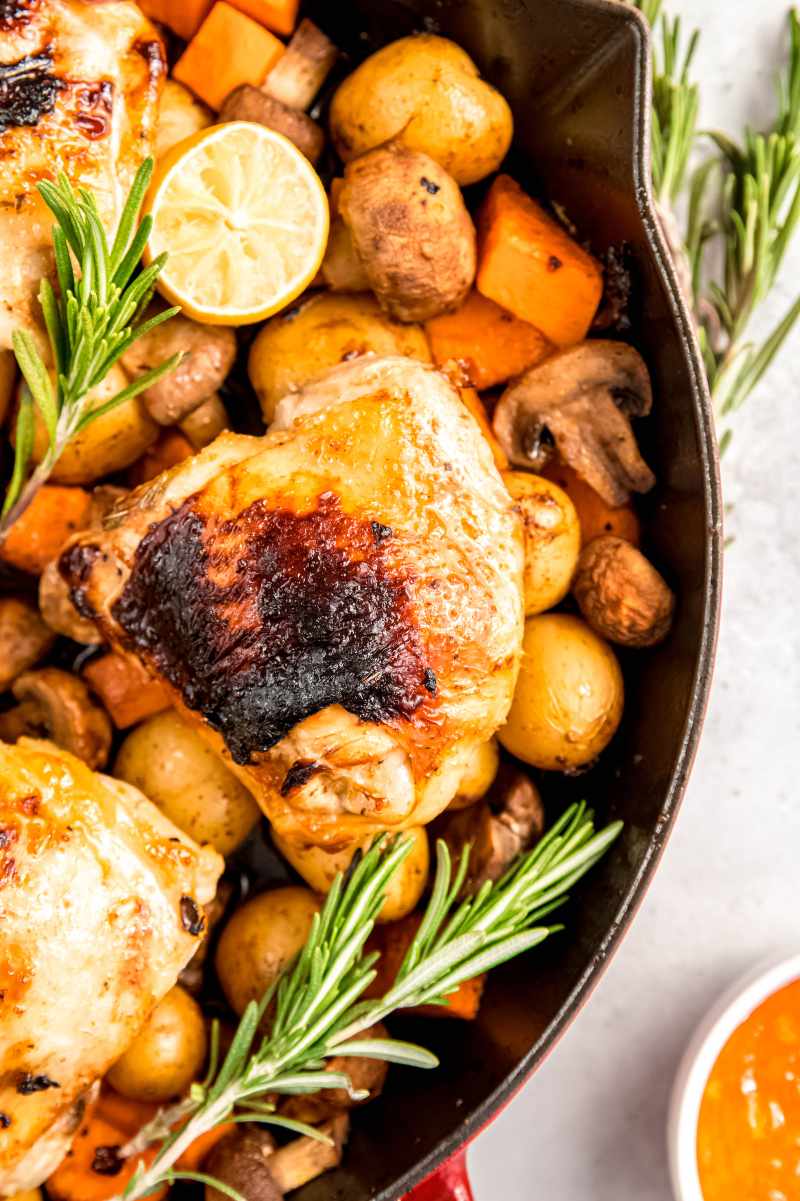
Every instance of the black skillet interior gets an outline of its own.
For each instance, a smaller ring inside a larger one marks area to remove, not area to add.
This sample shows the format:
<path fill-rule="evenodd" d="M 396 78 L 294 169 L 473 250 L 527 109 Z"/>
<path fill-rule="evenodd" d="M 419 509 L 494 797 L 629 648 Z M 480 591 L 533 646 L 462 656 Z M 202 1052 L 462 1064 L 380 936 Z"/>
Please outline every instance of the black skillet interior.
<path fill-rule="evenodd" d="M 635 13 L 612 0 L 338 0 L 311 0 L 302 7 L 346 53 L 343 72 L 381 44 L 419 29 L 440 32 L 459 41 L 512 104 L 517 131 L 510 169 L 523 185 L 559 203 L 597 253 L 624 243 L 629 247 L 635 275 L 632 336 L 651 366 L 657 400 L 653 416 L 636 431 L 660 482 L 644 508 L 649 549 L 680 597 L 676 623 L 668 642 L 656 651 L 624 657 L 628 701 L 622 730 L 597 768 L 576 780 L 541 780 L 551 814 L 569 800 L 585 796 L 603 818 L 623 817 L 626 832 L 614 851 L 580 888 L 566 915 L 569 930 L 525 958 L 493 973 L 477 1022 L 469 1024 L 438 1020 L 396 1022 L 392 1029 L 437 1050 L 443 1065 L 433 1074 L 393 1068 L 383 1099 L 358 1112 L 343 1165 L 296 1194 L 298 1201 L 399 1197 L 481 1125 L 541 1058 L 579 1006 L 632 913 L 669 830 L 691 762 L 707 693 L 718 605 L 719 503 L 711 427 L 687 323 L 648 212 L 642 155 L 646 136 L 646 33 Z M 249 842 L 237 865 L 256 889 L 286 878 L 287 870 L 267 848 L 262 834 Z M 239 381 L 226 399 L 242 428 L 253 408 L 249 390 Z M 75 644 L 59 649 L 65 666 L 73 664 Z"/>
<path fill-rule="evenodd" d="M 719 504 L 713 437 L 697 359 L 651 217 L 644 182 L 647 123 L 647 43 L 642 22 L 627 7 L 605 0 L 347 0 L 312 0 L 303 8 L 356 63 L 375 47 L 417 30 L 439 31 L 460 43 L 513 105 L 516 131 L 512 170 L 521 183 L 558 201 L 598 253 L 620 242 L 629 245 L 636 279 L 632 336 L 651 367 L 657 400 L 654 416 L 637 431 L 660 481 L 644 512 L 648 548 L 675 587 L 680 605 L 671 639 L 657 651 L 625 657 L 627 704 L 623 729 L 596 769 L 573 782 L 550 781 L 546 791 L 553 809 L 574 796 L 586 796 L 604 818 L 623 817 L 626 832 L 613 853 L 580 889 L 567 914 L 568 930 L 538 951 L 493 974 L 477 1023 L 408 1020 L 398 1028 L 439 1052 L 443 1066 L 433 1074 L 394 1068 L 383 1098 L 358 1113 L 343 1165 L 297 1193 L 298 1201 L 399 1197 L 480 1126 L 537 1063 L 586 995 L 635 906 L 669 831 L 690 765 L 706 699 L 718 606 Z"/>

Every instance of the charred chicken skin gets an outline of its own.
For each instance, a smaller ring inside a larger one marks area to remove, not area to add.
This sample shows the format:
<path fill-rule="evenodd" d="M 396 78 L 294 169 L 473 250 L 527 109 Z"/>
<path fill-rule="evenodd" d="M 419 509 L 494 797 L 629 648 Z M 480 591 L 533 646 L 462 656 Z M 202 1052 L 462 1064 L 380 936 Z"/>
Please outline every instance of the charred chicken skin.
<path fill-rule="evenodd" d="M 158 104 L 165 71 L 164 49 L 158 34 L 136 5 L 123 0 L 98 5 L 82 0 L 19 0 L 0 6 L 0 259 L 4 266 L 0 282 L 0 348 L 11 347 L 11 330 L 40 323 L 36 298 L 41 278 L 52 274 L 52 216 L 37 193 L 36 184 L 63 171 L 74 185 L 93 190 L 107 231 L 113 230 L 136 170 L 150 150 L 158 115 Z"/>
<path fill-rule="evenodd" d="M 68 1148 L 91 1087 L 128 1046 L 196 950 L 205 928 L 202 906 L 211 900 L 224 862 L 211 848 L 199 848 L 134 787 L 94 772 L 74 756 L 49 743 L 23 739 L 15 747 L 0 743 L 0 1197 L 36 1187 L 58 1164 Z"/>
<path fill-rule="evenodd" d="M 452 386 L 438 372 L 405 358 L 364 359 L 346 364 L 279 403 L 275 422 L 264 439 L 224 434 L 206 450 L 138 490 L 108 519 L 105 531 L 80 535 L 64 552 L 60 566 L 79 610 L 96 621 L 107 641 L 132 654 L 171 686 L 175 697 L 238 771 L 282 836 L 334 847 L 379 829 L 427 823 L 452 800 L 471 749 L 492 735 L 508 714 L 521 652 L 523 543 L 519 522 L 482 434 Z"/>

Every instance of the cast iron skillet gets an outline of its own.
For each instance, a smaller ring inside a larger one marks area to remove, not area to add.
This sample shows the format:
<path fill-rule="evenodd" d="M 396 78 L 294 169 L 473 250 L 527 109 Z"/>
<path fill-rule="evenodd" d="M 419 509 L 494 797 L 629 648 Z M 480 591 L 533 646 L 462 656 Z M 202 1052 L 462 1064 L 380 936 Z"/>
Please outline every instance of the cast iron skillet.
<path fill-rule="evenodd" d="M 711 414 L 692 329 L 657 226 L 648 186 L 649 57 L 646 26 L 634 10 L 609 0 L 338 0 L 314 0 L 304 8 L 356 62 L 377 46 L 418 29 L 437 31 L 456 39 L 511 102 L 516 124 L 514 175 L 561 204 L 597 252 L 622 241 L 629 245 L 637 277 L 632 336 L 651 367 L 656 399 L 653 417 L 638 427 L 645 454 L 657 473 L 658 487 L 646 503 L 647 547 L 674 585 L 680 602 L 672 635 L 658 650 L 625 657 L 627 700 L 624 727 L 596 770 L 568 784 L 549 782 L 550 801 L 560 804 L 568 794 L 587 796 L 602 818 L 624 818 L 626 832 L 610 857 L 580 888 L 566 915 L 568 931 L 492 975 L 477 1022 L 406 1021 L 401 1029 L 440 1053 L 442 1068 L 430 1074 L 394 1068 L 383 1098 L 358 1113 L 342 1167 L 310 1184 L 297 1197 L 303 1201 L 394 1199 L 411 1189 L 483 1126 L 541 1061 L 588 995 L 639 904 L 673 824 L 696 749 L 709 689 L 720 596 L 720 495 Z"/>

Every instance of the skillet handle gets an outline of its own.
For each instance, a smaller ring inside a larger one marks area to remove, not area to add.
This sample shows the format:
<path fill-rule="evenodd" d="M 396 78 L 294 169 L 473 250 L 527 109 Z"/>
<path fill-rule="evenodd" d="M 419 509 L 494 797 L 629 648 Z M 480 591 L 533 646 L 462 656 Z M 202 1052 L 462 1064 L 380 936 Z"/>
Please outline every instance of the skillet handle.
<path fill-rule="evenodd" d="M 429 1176 L 404 1197 L 402 1201 L 474 1201 L 467 1170 L 465 1147 L 440 1166 Z"/>

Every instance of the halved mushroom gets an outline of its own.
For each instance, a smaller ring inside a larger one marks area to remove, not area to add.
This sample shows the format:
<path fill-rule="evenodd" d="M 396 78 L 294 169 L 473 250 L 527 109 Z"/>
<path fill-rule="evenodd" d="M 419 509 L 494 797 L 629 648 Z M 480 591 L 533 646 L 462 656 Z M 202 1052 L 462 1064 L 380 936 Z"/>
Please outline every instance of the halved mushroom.
<path fill-rule="evenodd" d="M 245 83 L 234 89 L 225 100 L 219 115 L 219 122 L 244 120 L 261 124 L 282 134 L 291 140 L 312 163 L 316 163 L 324 146 L 324 135 L 321 126 L 304 112 L 311 104 L 339 55 L 337 48 L 312 21 L 304 18 L 274 67 L 260 86 Z"/>
<path fill-rule="evenodd" d="M 647 492 L 656 480 L 640 454 L 629 419 L 649 414 L 653 401 L 649 373 L 640 355 L 629 345 L 604 340 L 588 341 L 559 352 L 523 374 L 505 390 L 495 410 L 493 427 L 502 448 L 513 465 L 541 470 L 550 456 L 553 440 L 563 460 L 612 507 L 626 504 L 632 491 Z"/>
<path fill-rule="evenodd" d="M 143 393 L 142 398 L 151 417 L 162 426 L 178 423 L 205 401 L 224 381 L 234 362 L 237 346 L 235 334 L 231 328 L 200 324 L 178 314 L 168 322 L 136 341 L 122 356 L 122 367 L 133 379 L 179 352 L 184 356 L 174 371 L 168 373 Z"/>
<path fill-rule="evenodd" d="M 5 691 L 20 674 L 28 670 L 46 654 L 54 640 L 54 635 L 42 619 L 36 607 L 27 601 L 11 597 L 0 598 L 0 692 Z"/>
<path fill-rule="evenodd" d="M 485 800 L 466 809 L 445 812 L 434 824 L 435 833 L 445 840 L 454 858 L 458 858 L 467 842 L 472 844 L 468 872 L 463 889 L 464 896 L 474 894 L 486 880 L 497 880 L 518 855 L 535 844 L 544 830 L 544 810 L 540 794 L 531 779 L 513 766 L 503 763 Z"/>
<path fill-rule="evenodd" d="M 203 1164 L 204 1173 L 234 1190 L 247 1201 L 280 1201 L 284 1194 L 300 1187 L 341 1162 L 342 1152 L 349 1128 L 348 1114 L 341 1114 L 318 1128 L 332 1141 L 326 1143 L 310 1137 L 301 1137 L 276 1150 L 274 1140 L 268 1132 L 256 1126 L 242 1126 L 218 1142 Z M 207 1201 L 225 1201 L 226 1194 L 208 1184 L 205 1195 Z"/>
<path fill-rule="evenodd" d="M 23 734 L 48 737 L 60 747 L 71 752 L 94 769 L 102 768 L 107 762 L 112 736 L 111 723 L 105 711 L 91 699 L 87 687 L 78 677 L 56 668 L 50 667 L 24 673 L 15 681 L 12 691 L 20 705 L 4 714 L 0 737 L 8 737 L 15 727 L 17 737 Z"/>

